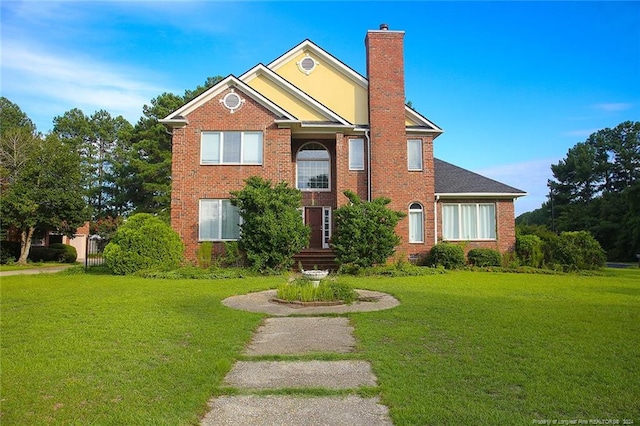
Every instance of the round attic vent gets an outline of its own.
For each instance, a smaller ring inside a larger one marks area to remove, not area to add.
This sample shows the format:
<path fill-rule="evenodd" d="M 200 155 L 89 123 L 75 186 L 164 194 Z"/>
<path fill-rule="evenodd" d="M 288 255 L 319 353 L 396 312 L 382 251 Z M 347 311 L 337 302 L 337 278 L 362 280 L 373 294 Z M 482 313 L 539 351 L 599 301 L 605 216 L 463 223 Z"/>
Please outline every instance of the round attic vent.
<path fill-rule="evenodd" d="M 240 96 L 234 92 L 230 92 L 224 96 L 224 97 L 220 102 L 228 109 L 233 113 L 233 112 L 241 107 L 244 102 L 244 100 L 240 98 Z"/>
<path fill-rule="evenodd" d="M 315 69 L 318 64 L 318 62 L 307 54 L 306 55 L 301 61 L 297 62 L 298 68 L 299 66 L 300 71 L 308 75 L 309 74 Z"/>

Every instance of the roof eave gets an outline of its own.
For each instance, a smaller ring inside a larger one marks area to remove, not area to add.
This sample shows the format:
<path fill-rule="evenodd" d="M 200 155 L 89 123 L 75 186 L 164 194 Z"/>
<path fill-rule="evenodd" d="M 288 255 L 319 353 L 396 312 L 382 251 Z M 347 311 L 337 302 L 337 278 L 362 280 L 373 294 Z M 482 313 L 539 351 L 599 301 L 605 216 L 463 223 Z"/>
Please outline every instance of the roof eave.
<path fill-rule="evenodd" d="M 440 193 L 436 192 L 435 194 L 436 198 L 510 198 L 512 199 L 522 197 L 528 195 L 526 192 L 510 193 L 487 193 L 483 192 L 455 193 Z"/>
<path fill-rule="evenodd" d="M 166 119 L 159 119 L 158 122 L 172 129 L 184 127 L 188 124 L 188 120 L 185 118 L 176 118 L 170 119 L 164 118 Z"/>

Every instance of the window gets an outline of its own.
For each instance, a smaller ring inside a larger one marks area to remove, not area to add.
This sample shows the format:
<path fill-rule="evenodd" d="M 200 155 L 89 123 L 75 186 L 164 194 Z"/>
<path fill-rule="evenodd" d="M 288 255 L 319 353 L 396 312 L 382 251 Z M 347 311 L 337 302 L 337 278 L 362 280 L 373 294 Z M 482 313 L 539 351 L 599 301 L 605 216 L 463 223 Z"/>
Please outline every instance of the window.
<path fill-rule="evenodd" d="M 408 139 L 407 142 L 407 150 L 408 166 L 408 170 L 420 171 L 423 169 L 422 148 L 422 139 Z"/>
<path fill-rule="evenodd" d="M 297 168 L 297 188 L 301 190 L 330 190 L 330 155 L 326 148 L 322 145 L 315 142 L 305 144 L 301 147 L 296 156 Z"/>
<path fill-rule="evenodd" d="M 364 139 L 349 139 L 349 170 L 364 170 Z"/>
<path fill-rule="evenodd" d="M 421 204 L 417 203 L 412 203 L 409 208 L 409 243 L 424 243 L 424 217 L 423 208 Z"/>
<path fill-rule="evenodd" d="M 263 144 L 263 137 L 262 132 L 201 132 L 201 164 L 205 165 L 228 164 L 262 164 Z"/>
<path fill-rule="evenodd" d="M 241 218 L 237 208 L 231 204 L 230 200 L 226 199 L 201 199 L 199 209 L 199 241 L 205 241 L 228 240 L 235 240 L 239 239 Z"/>
<path fill-rule="evenodd" d="M 445 240 L 491 240 L 496 239 L 496 227 L 495 204 L 465 203 L 457 204 L 444 204 L 442 221 L 443 231 L 443 236 Z"/>

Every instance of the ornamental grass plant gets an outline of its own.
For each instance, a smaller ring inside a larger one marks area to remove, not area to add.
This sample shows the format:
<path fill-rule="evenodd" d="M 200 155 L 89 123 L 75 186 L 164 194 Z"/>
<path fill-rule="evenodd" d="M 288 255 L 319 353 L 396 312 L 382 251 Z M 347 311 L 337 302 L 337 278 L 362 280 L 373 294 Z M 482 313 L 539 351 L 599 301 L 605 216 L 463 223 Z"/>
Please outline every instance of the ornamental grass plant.
<path fill-rule="evenodd" d="M 286 283 L 280 285 L 277 290 L 277 297 L 282 300 L 288 301 L 309 302 L 334 302 L 341 301 L 344 303 L 349 304 L 357 300 L 358 295 L 351 286 L 334 278 L 330 279 L 322 280 L 318 286 L 314 286 L 311 282 L 305 279 L 299 279 Z"/>

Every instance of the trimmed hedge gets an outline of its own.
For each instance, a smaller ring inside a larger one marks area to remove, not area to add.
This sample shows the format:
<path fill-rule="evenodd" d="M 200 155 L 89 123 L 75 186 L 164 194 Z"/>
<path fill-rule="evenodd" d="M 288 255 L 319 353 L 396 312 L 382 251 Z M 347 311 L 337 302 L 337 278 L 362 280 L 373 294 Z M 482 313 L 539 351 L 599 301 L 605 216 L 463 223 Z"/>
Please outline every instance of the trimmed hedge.
<path fill-rule="evenodd" d="M 440 266 L 446 269 L 458 269 L 464 267 L 465 263 L 465 257 L 463 248 L 458 245 L 442 242 L 433 246 L 430 251 L 425 260 L 425 265 L 435 267 Z"/>
<path fill-rule="evenodd" d="M 29 254 L 28 259 L 34 262 L 50 262 L 73 263 L 77 260 L 77 252 L 75 247 L 60 243 L 56 243 L 46 247 L 31 247 Z"/>
<path fill-rule="evenodd" d="M 477 248 L 469 250 L 467 257 L 469 264 L 479 267 L 499 267 L 502 263 L 501 254 L 496 250 L 485 248 Z"/>

